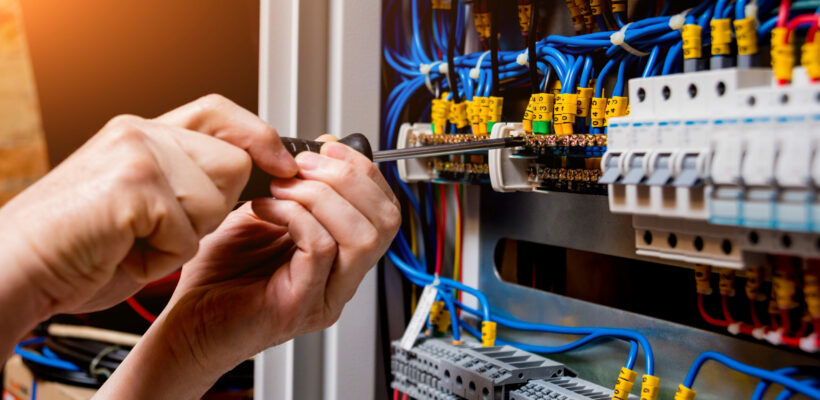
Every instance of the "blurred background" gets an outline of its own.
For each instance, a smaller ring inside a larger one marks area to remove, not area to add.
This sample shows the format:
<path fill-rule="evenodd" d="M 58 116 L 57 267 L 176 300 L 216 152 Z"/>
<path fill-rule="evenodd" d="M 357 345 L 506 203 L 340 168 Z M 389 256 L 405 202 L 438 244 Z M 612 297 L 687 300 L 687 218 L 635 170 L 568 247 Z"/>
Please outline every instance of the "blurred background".
<path fill-rule="evenodd" d="M 0 0 L 0 206 L 32 183 L 78 148 L 110 119 L 120 113 L 153 117 L 206 94 L 218 92 L 253 112 L 257 112 L 259 24 L 259 0 L 73 0 Z M 178 272 L 153 283 L 131 299 L 108 310 L 92 314 L 56 316 L 39 327 L 24 343 L 28 350 L 22 350 L 3 367 L 3 399 L 39 398 L 87 400 L 107 377 L 92 370 L 73 376 L 46 363 L 36 363 L 25 355 L 40 348 L 49 357 L 87 366 L 95 358 L 108 370 L 114 370 L 165 304 L 178 280 Z M 246 399 L 252 397 L 253 361 L 245 361 L 220 379 L 206 398 Z M 256 177 L 257 187 L 267 190 L 267 177 Z"/>
<path fill-rule="evenodd" d="M 114 116 L 125 113 L 152 117 L 207 93 L 219 93 L 255 112 L 257 108 L 259 1 L 255 0 L 72 0 L 17 0 L 21 6 L 24 32 L 28 43 L 50 163 L 55 166 Z"/>

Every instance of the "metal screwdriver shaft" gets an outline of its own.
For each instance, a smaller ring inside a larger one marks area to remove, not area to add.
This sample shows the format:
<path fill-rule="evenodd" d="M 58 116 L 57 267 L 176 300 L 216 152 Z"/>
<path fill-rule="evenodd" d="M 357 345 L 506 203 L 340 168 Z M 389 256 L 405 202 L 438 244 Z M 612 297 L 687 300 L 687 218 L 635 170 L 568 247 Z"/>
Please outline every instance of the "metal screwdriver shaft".
<path fill-rule="evenodd" d="M 440 156 L 465 153 L 486 150 L 520 146 L 524 144 L 523 138 L 511 137 L 507 138 L 492 139 L 460 143 L 413 147 L 401 149 L 387 150 L 374 152 L 373 157 L 373 162 L 383 162 L 415 158 Z"/>
<path fill-rule="evenodd" d="M 373 152 L 367 139 L 362 134 L 353 134 L 339 140 L 375 162 L 385 162 L 406 159 L 441 156 L 474 152 L 478 151 L 523 146 L 526 139 L 519 137 L 513 137 L 483 140 L 450 144 L 410 147 L 402 149 L 386 150 Z M 293 156 L 303 151 L 319 152 L 323 143 L 292 138 L 282 138 L 283 142 Z"/>

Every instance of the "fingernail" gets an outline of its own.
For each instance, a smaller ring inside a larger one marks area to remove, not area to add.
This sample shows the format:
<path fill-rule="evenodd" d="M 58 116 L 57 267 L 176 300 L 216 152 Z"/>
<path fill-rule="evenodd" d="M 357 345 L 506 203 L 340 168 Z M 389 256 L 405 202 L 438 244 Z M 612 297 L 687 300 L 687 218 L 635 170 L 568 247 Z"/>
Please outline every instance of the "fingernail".
<path fill-rule="evenodd" d="M 321 156 L 319 154 L 311 152 L 301 152 L 296 157 L 296 162 L 302 170 L 308 170 L 315 169 L 318 165 L 320 161 Z"/>
<path fill-rule="evenodd" d="M 342 160 L 346 160 L 350 153 L 350 149 L 345 145 L 338 143 L 331 143 L 333 142 L 325 144 L 326 147 L 325 154 L 330 157 Z"/>

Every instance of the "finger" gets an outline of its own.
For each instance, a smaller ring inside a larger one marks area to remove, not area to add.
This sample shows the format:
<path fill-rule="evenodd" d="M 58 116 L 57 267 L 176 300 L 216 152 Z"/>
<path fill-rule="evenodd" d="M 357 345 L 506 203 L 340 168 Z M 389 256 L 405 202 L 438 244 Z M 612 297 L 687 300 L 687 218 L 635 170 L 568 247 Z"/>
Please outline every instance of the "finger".
<path fill-rule="evenodd" d="M 320 142 L 336 142 L 340 139 L 330 134 L 324 134 L 314 140 Z"/>
<path fill-rule="evenodd" d="M 271 223 L 288 227 L 289 235 L 296 248 L 288 266 L 290 281 L 297 293 L 310 297 L 320 295 L 325 289 L 330 272 L 337 254 L 337 244 L 333 237 L 315 217 L 299 204 L 293 201 L 279 200 L 266 198 L 253 200 L 252 205 L 254 213 L 262 219 Z"/>
<path fill-rule="evenodd" d="M 244 189 L 250 176 L 251 168 L 251 157 L 244 151 L 226 142 L 186 129 L 170 127 L 152 130 L 157 141 L 169 138 L 173 139 L 177 147 L 181 149 L 196 166 L 204 172 L 215 187 L 222 195 L 229 209 L 233 207 Z"/>
<path fill-rule="evenodd" d="M 200 237 L 195 230 L 187 214 L 180 203 L 174 199 L 174 191 L 164 179 L 155 182 L 153 186 L 140 193 L 144 198 L 141 202 L 147 209 L 143 211 L 148 217 L 135 222 L 133 228 L 134 244 L 120 264 L 122 268 L 132 276 L 135 281 L 143 284 L 159 278 L 178 268 L 196 253 Z M 124 208 L 125 218 L 119 217 L 123 220 L 133 213 Z"/>
<path fill-rule="evenodd" d="M 283 145 L 276 130 L 252 113 L 220 95 L 208 95 L 188 104 L 184 105 L 157 118 L 160 122 L 203 133 L 225 141 L 244 150 L 249 153 L 255 163 L 266 172 L 277 177 L 292 177 L 297 173 L 297 167 L 293 158 Z"/>
<path fill-rule="evenodd" d="M 244 181 L 238 185 L 222 183 L 223 188 L 219 188 L 209 175 L 200 167 L 204 164 L 210 164 L 208 168 L 212 170 L 221 170 L 221 172 L 210 171 L 222 182 L 230 176 L 235 180 L 247 179 L 250 169 L 247 156 L 238 149 L 229 149 L 231 146 L 192 132 L 170 127 L 151 121 L 145 121 L 150 126 L 145 129 L 150 138 L 147 142 L 171 190 L 187 216 L 197 235 L 201 238 L 215 229 L 233 207 L 244 185 Z M 221 151 L 226 151 L 222 158 L 215 155 Z M 211 142 L 206 144 L 201 143 L 202 138 Z M 179 142 L 185 143 L 183 148 Z M 178 140 L 181 135 L 184 139 Z"/>
<path fill-rule="evenodd" d="M 352 162 L 347 162 L 317 154 L 307 152 L 297 156 L 301 176 L 309 180 L 316 180 L 326 183 L 364 215 L 378 230 L 387 229 L 400 222 L 400 215 L 397 202 L 392 191 L 386 191 L 373 180 L 369 178 L 368 172 L 379 174 L 373 165 L 372 171 L 365 166 L 356 167 Z M 327 144 L 328 151 L 355 152 L 342 145 Z M 347 155 L 352 159 L 359 158 L 352 154 Z M 368 170 L 362 173 L 361 169 Z M 366 161 L 366 157 L 360 157 Z"/>
<path fill-rule="evenodd" d="M 326 143 L 321 150 L 321 154 L 339 160 L 351 163 L 358 170 L 375 182 L 390 199 L 395 205 L 400 205 L 392 189 L 382 174 L 373 162 L 363 155 L 347 146 L 339 143 Z"/>
<path fill-rule="evenodd" d="M 380 232 L 363 214 L 325 183 L 317 181 L 291 179 L 282 181 L 274 181 L 271 185 L 272 194 L 279 199 L 295 201 L 309 211 L 327 230 L 339 245 L 336 267 L 328 284 L 327 292 L 334 305 L 348 300 L 355 291 L 356 286 L 381 255 L 377 253 L 381 245 Z"/>

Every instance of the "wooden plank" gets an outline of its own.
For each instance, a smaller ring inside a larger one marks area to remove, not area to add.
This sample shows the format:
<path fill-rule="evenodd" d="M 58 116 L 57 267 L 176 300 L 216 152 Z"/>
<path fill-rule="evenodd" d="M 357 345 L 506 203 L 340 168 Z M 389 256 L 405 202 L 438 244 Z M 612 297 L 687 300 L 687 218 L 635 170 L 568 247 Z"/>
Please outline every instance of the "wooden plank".
<path fill-rule="evenodd" d="M 5 202 L 48 171 L 47 152 L 42 125 L 34 77 L 23 30 L 20 5 L 18 0 L 0 0 L 0 72 L 0 136 L 0 205 Z"/>

